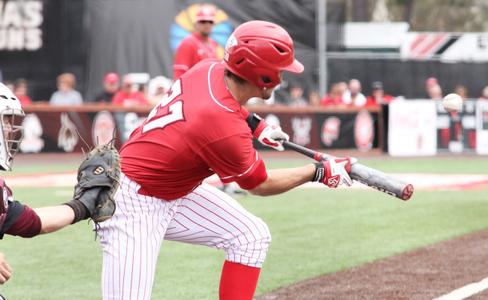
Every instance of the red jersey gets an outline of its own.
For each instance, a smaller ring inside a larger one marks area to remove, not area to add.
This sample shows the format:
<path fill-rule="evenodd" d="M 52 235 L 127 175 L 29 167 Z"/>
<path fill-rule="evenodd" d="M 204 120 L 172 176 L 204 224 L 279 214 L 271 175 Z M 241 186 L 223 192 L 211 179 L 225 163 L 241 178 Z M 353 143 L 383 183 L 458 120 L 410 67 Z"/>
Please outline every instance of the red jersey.
<path fill-rule="evenodd" d="M 154 108 L 141 126 L 134 130 L 129 139 L 121 149 L 121 168 L 126 176 L 141 185 L 139 193 L 169 200 L 173 200 L 186 195 L 199 185 L 207 177 L 216 173 L 224 183 L 237 182 L 243 189 L 252 189 L 266 180 L 267 175 L 264 163 L 252 145 L 252 133 L 245 119 L 247 113 L 228 91 L 224 79 L 224 64 L 216 60 L 205 60 L 197 65 L 175 82 L 161 102 Z"/>
<path fill-rule="evenodd" d="M 22 107 L 28 105 L 32 104 L 32 100 L 29 96 L 25 95 L 16 95 L 16 96 L 19 100 L 21 104 Z"/>
<path fill-rule="evenodd" d="M 138 91 L 129 93 L 123 91 L 119 91 L 113 96 L 112 101 L 112 103 L 116 105 L 134 106 L 139 105 L 148 105 L 150 104 L 146 98 L 145 97 L 143 93 Z"/>
<path fill-rule="evenodd" d="M 195 32 L 183 39 L 176 51 L 175 56 L 173 67 L 173 79 L 176 80 L 187 71 L 199 62 L 204 59 L 209 58 L 217 58 L 217 49 L 218 45 L 215 41 L 210 38 L 206 40 L 202 37 L 200 33 Z"/>

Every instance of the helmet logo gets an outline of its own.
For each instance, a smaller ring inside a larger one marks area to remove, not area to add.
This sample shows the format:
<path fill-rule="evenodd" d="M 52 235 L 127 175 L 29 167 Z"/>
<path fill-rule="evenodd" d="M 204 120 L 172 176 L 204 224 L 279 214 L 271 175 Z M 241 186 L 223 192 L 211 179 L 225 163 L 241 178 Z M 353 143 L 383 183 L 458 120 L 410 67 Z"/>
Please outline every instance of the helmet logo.
<path fill-rule="evenodd" d="M 229 49 L 237 45 L 237 40 L 233 34 L 232 34 L 227 41 L 225 48 L 224 56 L 224 60 L 228 61 L 229 55 L 228 50 L 229 52 Z"/>

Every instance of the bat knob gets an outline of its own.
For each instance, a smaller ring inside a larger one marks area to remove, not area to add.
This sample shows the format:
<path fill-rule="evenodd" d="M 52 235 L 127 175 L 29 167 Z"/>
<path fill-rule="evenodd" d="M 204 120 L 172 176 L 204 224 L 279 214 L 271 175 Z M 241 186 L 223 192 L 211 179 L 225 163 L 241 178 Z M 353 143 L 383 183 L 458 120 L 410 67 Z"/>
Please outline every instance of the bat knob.
<path fill-rule="evenodd" d="M 405 201 L 409 200 L 413 194 L 414 190 L 414 188 L 412 184 L 408 184 L 402 189 L 401 199 Z"/>

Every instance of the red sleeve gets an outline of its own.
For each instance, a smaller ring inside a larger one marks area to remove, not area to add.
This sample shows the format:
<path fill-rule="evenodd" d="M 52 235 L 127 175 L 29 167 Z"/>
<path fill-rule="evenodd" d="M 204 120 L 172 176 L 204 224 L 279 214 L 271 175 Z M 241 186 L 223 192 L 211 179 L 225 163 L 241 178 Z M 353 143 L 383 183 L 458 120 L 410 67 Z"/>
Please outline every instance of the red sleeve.
<path fill-rule="evenodd" d="M 118 92 L 113 96 L 112 100 L 112 104 L 116 105 L 120 105 L 123 104 L 123 98 L 124 98 L 122 93 Z"/>
<path fill-rule="evenodd" d="M 23 211 L 13 224 L 7 229 L 5 233 L 11 235 L 15 235 L 28 238 L 33 237 L 37 235 L 41 232 L 41 221 L 39 217 L 34 210 L 29 207 L 25 205 Z"/>
<path fill-rule="evenodd" d="M 194 64 L 195 47 L 189 40 L 185 39 L 176 50 L 175 57 L 173 65 L 173 79 L 175 80 L 182 76 L 185 72 L 189 70 Z"/>
<path fill-rule="evenodd" d="M 200 154 L 214 172 L 219 176 L 223 183 L 227 183 L 235 181 L 242 188 L 247 190 L 255 188 L 267 179 L 267 174 L 264 162 L 260 157 L 252 145 L 252 139 L 248 136 L 243 134 L 224 138 L 212 143 L 201 149 Z"/>

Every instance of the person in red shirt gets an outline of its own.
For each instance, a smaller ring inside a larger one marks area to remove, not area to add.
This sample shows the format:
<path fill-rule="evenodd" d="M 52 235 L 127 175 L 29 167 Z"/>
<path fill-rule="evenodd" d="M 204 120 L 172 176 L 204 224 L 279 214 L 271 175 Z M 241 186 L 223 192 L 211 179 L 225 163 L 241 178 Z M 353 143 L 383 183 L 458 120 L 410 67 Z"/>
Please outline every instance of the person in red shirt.
<path fill-rule="evenodd" d="M 121 89 L 117 92 L 115 94 L 112 99 L 112 104 L 116 105 L 120 105 L 129 107 L 150 105 L 149 101 L 146 98 L 142 92 L 133 90 L 133 83 L 129 75 L 124 75 L 123 81 Z"/>
<path fill-rule="evenodd" d="M 15 200 L 13 193 L 4 180 L 0 178 L 0 228 L 0 239 L 3 239 L 4 235 L 18 236 L 28 238 L 47 233 L 53 232 L 75 223 L 79 221 L 90 217 L 90 211 L 95 210 L 95 203 L 86 204 L 78 200 L 73 200 L 61 205 L 39 208 L 32 208 Z M 0 149 L 0 170 L 7 171 L 11 170 L 15 154 L 18 150 L 23 136 L 23 129 L 21 125 L 23 118 L 25 114 L 18 98 L 13 94 L 11 90 L 4 85 L 0 83 L 0 125 L 0 139 L 2 146 Z M 3 253 L 0 253 L 0 284 L 4 283 L 10 278 L 12 271 L 9 265 L 6 261 Z"/>
<path fill-rule="evenodd" d="M 20 78 L 15 81 L 14 88 L 14 93 L 15 95 L 19 100 L 22 106 L 24 106 L 32 104 L 32 100 L 31 99 L 28 95 L 28 87 L 27 80 Z"/>
<path fill-rule="evenodd" d="M 217 42 L 210 38 L 211 33 L 214 25 L 215 20 L 216 10 L 214 6 L 209 4 L 202 4 L 197 13 L 194 25 L 195 31 L 184 39 L 182 41 L 176 50 L 173 67 L 173 77 L 174 81 L 200 61 L 207 58 L 217 58 Z"/>
<path fill-rule="evenodd" d="M 322 99 L 320 103 L 321 106 L 339 106 L 344 105 L 343 98 L 342 98 L 347 89 L 347 83 L 345 82 L 340 82 L 332 84 L 332 85 L 329 93 L 325 95 Z"/>
<path fill-rule="evenodd" d="M 366 107 L 376 107 L 384 104 L 388 104 L 392 102 L 393 98 L 393 96 L 384 93 L 383 83 L 380 81 L 376 81 L 372 83 L 372 90 L 371 95 L 367 97 Z"/>
<path fill-rule="evenodd" d="M 294 57 L 293 41 L 285 29 L 275 24 L 263 21 L 251 21 L 238 26 L 228 40 L 223 60 L 203 60 L 175 81 L 167 95 L 153 109 L 142 124 L 136 128 L 121 149 L 121 183 L 115 197 L 117 209 L 113 218 L 100 224 L 99 232 L 103 251 L 102 292 L 104 299 L 150 299 L 157 259 L 163 239 L 220 249 L 226 253 L 221 275 L 219 296 L 221 300 L 252 299 L 258 279 L 272 237 L 265 222 L 248 211 L 232 198 L 218 189 L 202 182 L 209 176 L 216 173 L 223 183 L 235 182 L 242 188 L 256 195 L 265 196 L 279 194 L 310 181 L 317 181 L 334 188 L 341 184 L 351 185 L 350 172 L 351 158 L 339 158 L 295 168 L 267 170 L 259 154 L 253 147 L 253 136 L 268 145 L 278 148 L 287 136 L 278 128 L 270 126 L 253 114 L 249 114 L 242 106 L 252 97 L 269 99 L 274 89 L 281 81 L 283 70 L 301 74 L 304 68 Z"/>

